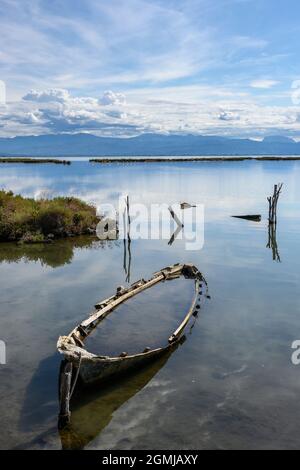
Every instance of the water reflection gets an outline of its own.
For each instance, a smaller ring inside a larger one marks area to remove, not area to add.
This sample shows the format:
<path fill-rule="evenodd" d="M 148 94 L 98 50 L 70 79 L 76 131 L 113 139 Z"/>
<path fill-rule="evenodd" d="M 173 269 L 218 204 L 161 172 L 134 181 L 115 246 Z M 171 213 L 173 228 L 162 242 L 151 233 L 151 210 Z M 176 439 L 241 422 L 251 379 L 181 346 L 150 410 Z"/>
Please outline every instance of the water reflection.
<path fill-rule="evenodd" d="M 267 248 L 271 249 L 272 251 L 273 260 L 279 262 L 280 264 L 281 260 L 281 259 L 278 247 L 277 238 L 277 225 L 275 224 L 269 224 L 268 229 L 268 239 Z"/>
<path fill-rule="evenodd" d="M 172 246 L 174 242 L 179 235 L 183 229 L 183 226 L 177 226 L 176 230 L 174 231 L 169 240 L 168 243 L 169 246 Z"/>
<path fill-rule="evenodd" d="M 124 251 L 123 258 L 123 267 L 125 274 L 125 282 L 130 283 L 131 275 L 131 265 L 132 259 L 131 244 L 131 240 L 127 238 L 124 238 L 123 243 L 123 253 Z"/>
<path fill-rule="evenodd" d="M 106 449 L 151 448 L 158 449 L 229 448 L 299 448 L 298 425 L 300 419 L 299 400 L 299 373 L 290 360 L 291 346 L 299 329 L 300 307 L 299 291 L 300 223 L 300 163 L 283 162 L 197 165 L 193 164 L 135 165 L 128 167 L 98 167 L 75 161 L 71 167 L 58 168 L 41 166 L 1 168 L 0 185 L 26 196 L 34 196 L 36 191 L 49 190 L 56 194 L 74 195 L 96 204 L 118 201 L 120 194 L 129 194 L 131 203 L 173 203 L 177 201 L 191 201 L 205 205 L 205 244 L 200 252 L 187 252 L 181 238 L 168 247 L 166 240 L 133 241 L 131 245 L 132 256 L 131 277 L 132 281 L 176 261 L 193 262 L 207 274 L 214 300 L 201 313 L 201 325 L 197 324 L 189 341 L 173 355 L 153 379 L 138 393 L 134 394 L 133 384 L 120 383 L 109 391 L 100 390 L 94 401 L 99 400 L 99 416 L 93 407 L 93 399 L 81 398 L 81 415 L 85 404 L 91 412 L 83 423 L 74 408 L 72 432 L 78 432 L 81 446 Z M 70 239 L 48 246 L 30 246 L 0 245 L 0 281 L 1 287 L 0 324 L 1 338 L 8 344 L 8 365 L 0 368 L 1 425 L 5 432 L 0 433 L 0 448 L 26 447 L 51 448 L 61 446 L 57 431 L 57 377 L 60 359 L 53 356 L 57 337 L 80 321 L 93 303 L 111 294 L 111 287 L 124 283 L 123 256 L 123 240 L 112 242 L 97 243 L 98 250 L 88 246 L 76 247 L 76 240 Z M 279 179 L 284 181 L 287 189 L 283 195 L 280 208 L 279 240 L 270 232 L 270 252 L 266 249 L 268 224 L 249 224 L 228 218 L 234 213 L 260 213 L 266 218 L 266 191 Z M 284 263 L 279 264 L 271 260 L 277 252 Z M 100 434 L 88 445 L 88 438 L 93 439 L 100 421 Z M 107 425 L 104 430 L 105 406 L 110 406 L 106 419 Z M 127 328 L 135 333 L 137 324 L 132 322 Z M 163 320 L 168 312 L 160 310 L 159 314 Z M 128 401 L 121 404 L 129 388 Z M 109 405 L 104 400 L 110 393 Z M 146 302 L 138 308 L 147 309 Z"/>
<path fill-rule="evenodd" d="M 74 257 L 75 250 L 80 249 L 100 249 L 111 248 L 118 243 L 117 241 L 105 240 L 99 240 L 94 237 L 86 236 L 63 239 L 62 240 L 58 240 L 51 244 L 27 244 L 5 243 L 0 243 L 0 263 L 17 263 L 21 261 L 30 262 L 40 262 L 42 266 L 47 266 L 55 268 L 71 263 Z"/>
<path fill-rule="evenodd" d="M 53 398 L 57 395 L 56 390 L 57 387 L 55 379 L 57 369 L 59 362 L 59 355 L 56 353 L 40 362 L 29 383 L 26 389 L 20 414 L 19 427 L 20 431 L 25 432 L 30 432 L 33 428 L 37 428 L 43 423 L 47 423 L 50 415 L 56 412 L 57 404 Z"/>
<path fill-rule="evenodd" d="M 124 232 L 124 268 L 126 276 L 126 282 L 130 284 L 131 274 L 131 224 L 130 207 L 129 196 L 127 195 L 125 202 L 125 208 L 123 216 L 123 220 L 125 221 L 124 226 L 124 230 L 126 226 L 126 217 L 127 219 L 127 230 L 126 235 Z M 128 263 L 127 260 L 127 252 L 128 254 Z"/>
<path fill-rule="evenodd" d="M 72 417 L 70 425 L 59 431 L 63 450 L 78 450 L 83 449 L 101 433 L 108 425 L 113 417 L 114 413 L 125 403 L 132 398 L 144 388 L 165 365 L 172 354 L 178 346 L 178 343 L 173 349 L 167 352 L 153 363 L 149 364 L 142 369 L 125 376 L 117 381 L 111 382 L 105 386 L 101 385 L 98 389 L 91 389 L 83 391 L 79 389 L 72 398 Z"/>

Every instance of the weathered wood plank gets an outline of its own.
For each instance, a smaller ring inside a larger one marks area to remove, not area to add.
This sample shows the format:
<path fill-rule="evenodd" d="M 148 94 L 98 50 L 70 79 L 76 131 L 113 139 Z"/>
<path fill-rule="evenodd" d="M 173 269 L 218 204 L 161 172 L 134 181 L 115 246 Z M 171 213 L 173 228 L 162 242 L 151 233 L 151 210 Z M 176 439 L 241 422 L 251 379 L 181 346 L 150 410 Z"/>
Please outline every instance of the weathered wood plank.
<path fill-rule="evenodd" d="M 84 327 L 88 326 L 94 322 L 107 315 L 109 312 L 120 304 L 144 290 L 151 287 L 165 278 L 162 274 L 161 276 L 156 278 L 137 288 L 133 290 L 128 292 L 121 297 L 117 298 L 113 300 L 105 307 L 91 315 L 88 319 L 84 320 L 80 325 Z"/>
<path fill-rule="evenodd" d="M 187 314 L 182 322 L 172 335 L 171 335 L 168 340 L 170 344 L 171 343 L 178 338 L 186 326 L 194 312 L 197 301 L 198 293 L 200 285 L 200 282 L 197 280 L 195 284 L 195 295 L 190 308 Z"/>

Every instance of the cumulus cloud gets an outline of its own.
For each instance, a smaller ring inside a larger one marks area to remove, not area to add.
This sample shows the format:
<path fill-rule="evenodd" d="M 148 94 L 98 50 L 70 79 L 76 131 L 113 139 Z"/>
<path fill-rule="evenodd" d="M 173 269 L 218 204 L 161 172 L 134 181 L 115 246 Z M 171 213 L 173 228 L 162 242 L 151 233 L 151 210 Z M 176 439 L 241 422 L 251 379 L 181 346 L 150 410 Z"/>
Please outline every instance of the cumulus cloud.
<path fill-rule="evenodd" d="M 99 102 L 100 104 L 105 106 L 112 105 L 122 105 L 126 104 L 126 98 L 124 94 L 120 93 L 115 93 L 112 91 L 106 91 L 103 95 L 99 100 Z"/>
<path fill-rule="evenodd" d="M 219 120 L 224 121 L 230 121 L 239 120 L 240 118 L 240 116 L 238 114 L 226 111 L 221 111 L 219 115 Z"/>
<path fill-rule="evenodd" d="M 31 125 L 32 124 L 34 125 L 42 123 L 42 113 L 38 111 L 34 111 L 36 112 L 27 112 L 16 114 L 14 117 L 12 114 L 11 118 L 17 120 L 19 123 Z"/>
<path fill-rule="evenodd" d="M 128 100 L 121 92 L 105 92 L 101 98 L 89 96 L 74 96 L 66 89 L 55 89 L 36 91 L 31 91 L 25 95 L 23 99 L 0 107 L 0 137 L 8 136 L 37 134 L 87 132 L 97 135 L 127 137 L 144 133 L 162 133 L 201 134 L 259 138 L 274 133 L 297 137 L 300 132 L 300 124 L 299 120 L 300 106 L 270 106 L 259 104 L 250 96 L 236 93 L 230 89 L 217 89 L 213 86 L 199 87 L 192 85 L 189 87 L 153 88 L 151 95 L 149 89 L 143 96 L 141 88 L 137 94 L 127 92 Z M 158 99 L 161 95 L 165 99 Z"/>
<path fill-rule="evenodd" d="M 293 134 L 300 133 L 297 104 L 293 107 L 289 97 L 290 81 L 295 72 L 294 58 L 298 52 L 295 37 L 297 14 L 293 19 L 295 25 L 286 24 L 288 48 L 273 40 L 274 31 L 270 26 L 276 21 L 274 9 L 270 8 L 271 0 L 263 2 L 261 13 L 275 16 L 268 24 L 258 29 L 251 1 L 239 0 L 177 2 L 173 0 L 121 0 L 76 2 L 69 0 L 62 2 L 3 0 L 0 5 L 1 49 L 0 53 L 1 77 L 9 87 L 8 94 L 10 102 L 5 105 L 0 93 L 0 136 L 7 136 L 61 132 L 89 132 L 105 135 L 131 135 L 143 132 L 213 134 L 257 137 L 271 132 Z M 241 7 L 253 27 L 241 33 L 240 23 Z M 270 93 L 279 82 L 287 92 Z M 230 21 L 224 23 L 223 19 L 227 14 L 229 5 L 231 9 Z"/>
<path fill-rule="evenodd" d="M 22 100 L 7 105 L 0 110 L 0 136 L 7 136 L 36 134 L 89 132 L 99 135 L 107 135 L 126 136 L 135 135 L 143 131 L 134 108 L 129 106 L 125 107 L 126 101 L 125 94 L 109 92 L 104 94 L 105 99 L 102 104 L 102 98 L 81 96 L 73 96 L 67 89 L 54 89 L 32 90 L 24 96 Z"/>
<path fill-rule="evenodd" d="M 65 89 L 52 88 L 54 89 L 48 89 L 44 91 L 42 91 L 32 90 L 23 97 L 23 100 L 36 102 L 43 103 L 56 102 L 63 103 L 68 100 L 70 96 L 68 91 Z"/>

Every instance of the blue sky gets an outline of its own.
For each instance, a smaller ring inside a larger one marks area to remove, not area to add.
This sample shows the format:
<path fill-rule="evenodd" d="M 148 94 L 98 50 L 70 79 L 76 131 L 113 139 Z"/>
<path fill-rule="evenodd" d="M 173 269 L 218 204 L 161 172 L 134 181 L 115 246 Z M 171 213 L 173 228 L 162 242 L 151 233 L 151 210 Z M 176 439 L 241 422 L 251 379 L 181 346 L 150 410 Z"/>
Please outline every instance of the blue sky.
<path fill-rule="evenodd" d="M 0 78 L 6 85 L 6 105 L 0 103 L 0 136 L 7 136 L 64 132 L 90 132 L 100 135 L 130 136 L 145 132 L 211 134 L 258 138 L 273 134 L 287 135 L 300 139 L 300 72 L 299 61 L 300 3 L 296 0 L 53 0 L 0 0 Z"/>

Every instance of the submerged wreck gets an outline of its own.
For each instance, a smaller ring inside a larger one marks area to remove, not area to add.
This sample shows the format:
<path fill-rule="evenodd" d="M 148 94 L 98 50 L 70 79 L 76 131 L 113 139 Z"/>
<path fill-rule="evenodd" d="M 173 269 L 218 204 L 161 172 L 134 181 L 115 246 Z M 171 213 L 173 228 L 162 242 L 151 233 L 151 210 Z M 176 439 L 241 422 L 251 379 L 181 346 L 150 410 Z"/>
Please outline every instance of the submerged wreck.
<path fill-rule="evenodd" d="M 191 264 L 176 264 L 162 269 L 154 274 L 151 279 L 147 280 L 142 279 L 134 283 L 129 287 L 118 287 L 114 295 L 96 304 L 94 312 L 71 331 L 69 335 L 58 337 L 57 349 L 64 357 L 61 368 L 59 389 L 60 395 L 60 419 L 61 425 L 68 423 L 70 418 L 69 402 L 78 381 L 84 385 L 91 385 L 125 373 L 141 366 L 170 351 L 177 346 L 183 337 L 184 330 L 192 316 L 197 316 L 200 306 L 201 296 L 208 297 L 206 280 L 196 267 Z M 92 332 L 114 309 L 127 300 L 161 282 L 177 279 L 182 276 L 187 279 L 195 280 L 195 292 L 189 309 L 179 326 L 168 338 L 164 346 L 154 349 L 147 347 L 139 353 L 130 355 L 125 352 L 116 357 L 112 357 L 104 355 L 96 355 L 87 351 L 84 346 L 84 341 Z"/>
<path fill-rule="evenodd" d="M 82 450 L 99 435 L 108 425 L 112 419 L 114 414 L 120 407 L 137 394 L 146 386 L 165 365 L 177 347 L 175 347 L 154 361 L 149 361 L 145 366 L 132 371 L 116 380 L 111 380 L 108 386 L 100 387 L 93 387 L 86 390 L 84 394 L 79 391 L 72 396 L 72 418 L 70 424 L 59 429 L 59 433 L 63 450 Z"/>

